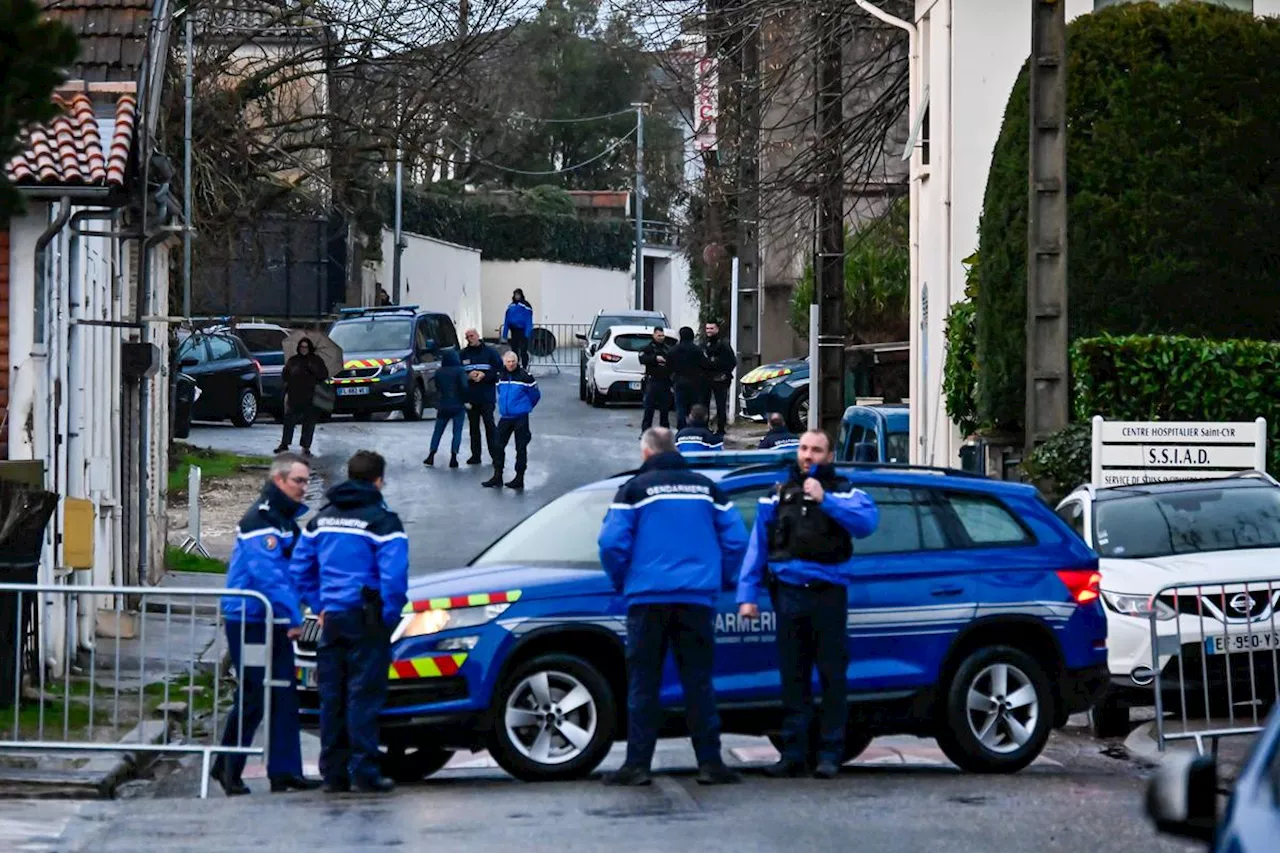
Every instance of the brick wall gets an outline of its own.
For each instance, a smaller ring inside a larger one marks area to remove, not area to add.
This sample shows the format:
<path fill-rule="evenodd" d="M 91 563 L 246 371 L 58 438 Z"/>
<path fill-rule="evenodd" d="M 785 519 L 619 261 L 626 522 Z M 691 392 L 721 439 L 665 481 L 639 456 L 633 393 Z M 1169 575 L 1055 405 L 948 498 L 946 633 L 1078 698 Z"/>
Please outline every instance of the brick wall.
<path fill-rule="evenodd" d="M 8 460 L 8 419 L 4 416 L 8 413 L 10 372 L 9 354 L 10 348 L 9 321 L 9 277 L 10 273 L 9 260 L 9 234 L 7 222 L 0 227 L 0 419 L 4 424 L 0 431 L 0 460 Z"/>

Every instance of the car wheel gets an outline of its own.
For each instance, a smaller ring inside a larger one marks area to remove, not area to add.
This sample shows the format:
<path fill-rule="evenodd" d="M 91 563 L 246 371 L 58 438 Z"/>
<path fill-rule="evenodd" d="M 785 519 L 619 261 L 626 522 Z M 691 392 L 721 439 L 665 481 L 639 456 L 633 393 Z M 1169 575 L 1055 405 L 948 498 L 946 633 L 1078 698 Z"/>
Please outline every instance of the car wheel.
<path fill-rule="evenodd" d="M 580 369 L 579 396 L 581 401 L 586 401 L 587 397 L 587 386 L 585 369 L 584 367 Z"/>
<path fill-rule="evenodd" d="M 1128 707 L 1118 705 L 1112 696 L 1106 695 L 1089 712 L 1089 722 L 1092 733 L 1096 738 L 1103 739 L 1123 738 L 1128 736 L 1130 729 L 1130 711 Z"/>
<path fill-rule="evenodd" d="M 421 384 L 415 381 L 410 388 L 403 413 L 406 421 L 420 421 L 423 417 L 425 407 L 424 396 Z"/>
<path fill-rule="evenodd" d="M 526 781 L 570 780 L 587 776 L 604 760 L 612 744 L 616 715 L 615 697 L 607 681 L 591 663 L 571 655 L 547 654 L 533 659 L 517 668 L 495 694 L 492 729 L 489 738 L 489 750 L 499 765 L 514 777 Z"/>
<path fill-rule="evenodd" d="M 605 408 L 607 401 L 607 392 L 603 392 L 597 388 L 593 384 L 590 390 L 590 401 L 592 406 L 596 408 Z"/>
<path fill-rule="evenodd" d="M 846 730 L 844 748 L 841 763 L 846 763 L 855 759 L 863 753 L 873 740 L 873 736 L 849 724 Z M 810 731 L 811 742 L 808 757 L 809 766 L 816 766 L 818 747 L 820 741 L 818 720 L 815 718 Z M 775 733 L 768 736 L 775 749 L 781 753 L 783 744 L 782 736 Z"/>
<path fill-rule="evenodd" d="M 404 785 L 416 783 L 442 769 L 452 757 L 453 751 L 425 743 L 410 742 L 389 744 L 382 755 L 382 772 L 399 784 Z"/>
<path fill-rule="evenodd" d="M 259 399 L 257 394 L 253 389 L 247 388 L 241 391 L 236 410 L 232 416 L 233 423 L 238 427 L 244 428 L 252 426 L 257 419 L 259 410 Z"/>
<path fill-rule="evenodd" d="M 1013 773 L 1028 765 L 1043 751 L 1053 723 L 1052 694 L 1049 681 L 1041 665 L 1023 651 L 1005 646 L 990 646 L 976 649 L 960 664 L 947 688 L 938 741 L 945 755 L 962 770 L 981 773 Z"/>
<path fill-rule="evenodd" d="M 806 388 L 800 390 L 788 416 L 790 430 L 798 435 L 808 429 L 809 415 L 809 396 Z"/>

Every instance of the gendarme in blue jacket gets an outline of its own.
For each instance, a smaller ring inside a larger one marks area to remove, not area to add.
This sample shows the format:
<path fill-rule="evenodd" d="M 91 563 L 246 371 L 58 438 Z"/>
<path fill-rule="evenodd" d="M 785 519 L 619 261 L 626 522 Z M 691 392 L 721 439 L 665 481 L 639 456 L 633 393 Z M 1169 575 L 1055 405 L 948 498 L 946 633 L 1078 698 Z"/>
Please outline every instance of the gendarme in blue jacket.
<path fill-rule="evenodd" d="M 501 334 L 503 338 L 509 338 L 511 330 L 521 330 L 526 338 L 531 338 L 534 328 L 534 316 L 532 307 L 528 304 L 514 301 L 507 307 L 504 317 L 504 322 Z"/>
<path fill-rule="evenodd" d="M 777 512 L 778 497 L 776 491 L 770 498 L 760 498 L 758 511 L 739 577 L 737 603 L 758 603 L 760 589 L 765 583 L 764 573 L 766 565 L 781 583 L 800 585 L 817 581 L 846 586 L 854 579 L 856 556 L 843 563 L 827 564 L 798 559 L 768 564 L 768 525 Z M 830 466 L 814 466 L 810 472 L 802 473 L 794 463 L 789 474 L 792 480 L 801 481 L 807 476 L 814 476 L 829 483 L 834 479 L 835 489 L 827 487 L 820 508 L 856 539 L 867 537 L 877 529 L 880 511 L 870 497 L 835 475 Z"/>
<path fill-rule="evenodd" d="M 539 402 L 541 394 L 535 380 L 528 372 L 521 368 L 508 372 L 504 366 L 497 383 L 497 405 L 500 418 L 511 419 L 529 415 Z"/>
<path fill-rule="evenodd" d="M 382 595 L 384 620 L 390 627 L 398 622 L 407 599 L 408 539 L 398 516 L 387 508 L 379 491 L 373 484 L 352 480 L 333 487 L 326 495 L 329 502 L 307 525 L 293 553 L 290 569 L 299 598 L 315 612 L 360 610 L 363 605 L 361 594 L 362 586 L 378 590 Z"/>
<path fill-rule="evenodd" d="M 723 450 L 723 438 L 713 432 L 704 425 L 698 425 L 690 424 L 679 431 L 675 438 L 676 447 L 681 453 L 696 452 L 714 452 Z"/>
<path fill-rule="evenodd" d="M 601 560 L 615 587 L 625 594 L 628 604 L 677 603 L 716 606 L 720 590 L 733 587 L 746 544 L 746 531 L 738 510 L 715 483 L 690 468 L 679 453 L 669 452 L 650 457 L 635 476 L 620 488 L 606 515 L 598 542 Z"/>
<path fill-rule="evenodd" d="M 264 488 L 257 504 L 248 511 L 238 524 L 236 537 L 226 579 L 227 589 L 251 590 L 262 594 L 271 602 L 274 619 L 287 620 L 290 627 L 301 626 L 302 618 L 298 595 L 289 573 L 290 557 L 298 540 L 299 530 L 296 519 L 306 512 L 306 506 L 290 499 L 273 483 L 268 483 Z M 261 622 L 265 620 L 265 609 L 257 599 L 227 596 L 221 599 L 221 610 L 224 618 L 230 621 Z"/>
<path fill-rule="evenodd" d="M 460 354 L 460 360 L 465 372 L 480 371 L 484 377 L 478 382 L 472 382 L 468 379 L 467 402 L 471 404 L 493 404 L 495 400 L 496 384 L 504 369 L 501 358 L 494 348 L 482 342 L 477 345 L 464 347 Z"/>

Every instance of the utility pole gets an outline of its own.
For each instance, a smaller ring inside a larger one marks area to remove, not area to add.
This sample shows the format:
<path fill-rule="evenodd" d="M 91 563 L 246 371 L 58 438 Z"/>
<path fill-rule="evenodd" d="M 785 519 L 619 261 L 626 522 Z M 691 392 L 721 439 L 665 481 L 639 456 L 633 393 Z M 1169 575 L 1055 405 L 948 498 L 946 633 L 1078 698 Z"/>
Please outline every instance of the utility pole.
<path fill-rule="evenodd" d="M 635 201 L 635 307 L 638 311 L 644 308 L 643 218 L 643 199 L 645 194 L 643 157 L 644 151 L 644 110 L 647 103 L 633 103 L 632 106 L 636 108 L 637 124 L 636 134 L 635 185 L 634 195 Z"/>
<path fill-rule="evenodd" d="M 1066 25 L 1064 0 L 1033 0 L 1030 75 L 1029 201 L 1028 216 L 1025 437 L 1025 452 L 1029 453 L 1040 441 L 1068 424 L 1067 204 L 1066 191 Z"/>
<path fill-rule="evenodd" d="M 184 12 L 185 61 L 184 78 L 184 165 L 183 191 L 184 199 L 183 262 L 183 316 L 189 323 L 192 310 L 192 242 L 193 216 L 193 190 L 192 186 L 193 160 L 193 35 L 192 8 L 188 6 Z"/>
<path fill-rule="evenodd" d="M 738 188 L 736 254 L 739 261 L 736 301 L 731 308 L 738 318 L 739 326 L 736 330 L 739 373 L 743 374 L 760 365 L 762 358 L 760 351 L 760 308 L 761 300 L 759 230 L 760 208 L 759 188 L 760 174 L 760 88 L 759 65 L 760 28 L 747 18 L 748 4 L 739 2 L 735 8 L 738 18 L 736 26 L 740 28 L 738 74 Z"/>
<path fill-rule="evenodd" d="M 838 434 L 844 410 L 844 252 L 842 127 L 843 121 L 842 82 L 842 52 L 844 41 L 844 16 L 842 0 L 823 0 L 814 16 L 818 42 L 815 115 L 818 174 L 817 200 L 818 222 L 818 246 L 816 270 L 816 300 L 819 307 L 818 372 L 819 426 L 833 436 Z"/>
<path fill-rule="evenodd" d="M 396 96 L 396 124 L 395 128 L 396 138 L 395 173 L 394 232 L 392 282 L 392 303 L 397 305 L 401 303 L 402 260 L 403 244 L 403 166 L 401 89 L 397 81 Z"/>

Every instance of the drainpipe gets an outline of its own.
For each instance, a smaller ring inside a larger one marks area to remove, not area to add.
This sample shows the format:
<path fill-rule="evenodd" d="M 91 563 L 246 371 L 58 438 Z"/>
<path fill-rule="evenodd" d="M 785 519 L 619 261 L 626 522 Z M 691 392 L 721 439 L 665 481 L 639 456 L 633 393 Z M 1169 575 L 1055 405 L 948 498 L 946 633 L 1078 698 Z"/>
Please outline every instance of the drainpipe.
<path fill-rule="evenodd" d="M 138 467 L 139 496 L 138 563 L 138 585 L 145 584 L 148 576 L 149 522 L 149 510 L 150 484 L 148 475 L 151 461 L 150 397 L 152 378 L 140 379 L 139 398 L 139 444 Z M 170 236 L 169 232 L 162 230 L 145 239 L 140 253 L 139 290 L 135 320 L 140 325 L 142 342 L 149 343 L 151 338 L 149 321 L 144 324 L 144 317 L 152 317 L 152 285 L 151 276 L 152 254 L 154 248 Z"/>
<path fill-rule="evenodd" d="M 923 443 L 928 417 L 925 383 L 921 381 L 920 372 L 921 337 L 927 337 L 928 329 L 921 330 L 920 235 L 920 191 L 921 171 L 917 145 L 908 154 L 910 160 L 909 177 L 909 250 L 910 282 L 910 330 L 914 340 L 909 352 L 910 396 L 911 407 L 910 430 L 911 436 L 910 461 L 919 465 L 922 461 Z M 914 24 L 885 12 L 867 0 L 853 0 L 859 7 L 882 22 L 905 31 L 908 36 L 909 66 L 909 121 L 915 123 L 921 98 L 919 40 L 918 29 Z"/>

